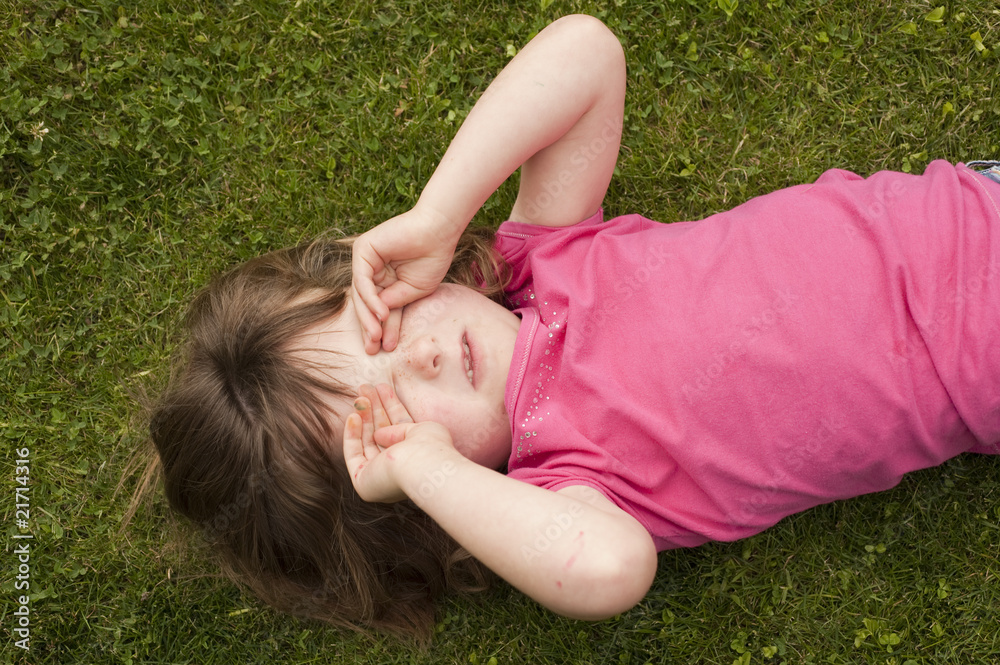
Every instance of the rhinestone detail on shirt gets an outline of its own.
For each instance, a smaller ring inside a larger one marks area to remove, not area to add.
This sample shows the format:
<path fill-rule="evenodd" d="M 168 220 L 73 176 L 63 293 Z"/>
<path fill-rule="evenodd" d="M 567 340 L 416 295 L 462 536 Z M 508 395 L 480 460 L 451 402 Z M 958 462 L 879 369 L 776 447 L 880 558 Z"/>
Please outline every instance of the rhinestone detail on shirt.
<path fill-rule="evenodd" d="M 529 287 L 516 294 L 512 300 L 515 306 L 526 307 L 536 307 L 543 327 L 539 329 L 545 331 L 547 344 L 543 354 L 548 357 L 526 372 L 523 386 L 532 388 L 533 392 L 523 401 L 528 403 L 527 409 L 516 416 L 515 429 L 517 434 L 516 457 L 520 459 L 534 454 L 536 441 L 538 437 L 537 424 L 544 422 L 544 417 L 550 415 L 546 390 L 550 383 L 556 379 L 556 369 L 552 363 L 557 343 L 561 343 L 565 330 L 565 314 L 561 314 L 547 302 L 542 302 L 540 308 L 535 300 L 535 295 Z"/>

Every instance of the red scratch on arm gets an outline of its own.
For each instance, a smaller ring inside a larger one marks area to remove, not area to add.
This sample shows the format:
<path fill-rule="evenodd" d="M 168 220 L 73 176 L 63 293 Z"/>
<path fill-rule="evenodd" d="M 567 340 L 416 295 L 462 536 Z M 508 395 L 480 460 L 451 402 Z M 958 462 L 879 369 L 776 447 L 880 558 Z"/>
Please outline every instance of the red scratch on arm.
<path fill-rule="evenodd" d="M 574 541 L 577 545 L 576 551 L 570 556 L 565 565 L 565 569 L 569 569 L 574 563 L 577 558 L 584 548 L 584 544 L 583 540 L 584 532 L 580 531 Z"/>

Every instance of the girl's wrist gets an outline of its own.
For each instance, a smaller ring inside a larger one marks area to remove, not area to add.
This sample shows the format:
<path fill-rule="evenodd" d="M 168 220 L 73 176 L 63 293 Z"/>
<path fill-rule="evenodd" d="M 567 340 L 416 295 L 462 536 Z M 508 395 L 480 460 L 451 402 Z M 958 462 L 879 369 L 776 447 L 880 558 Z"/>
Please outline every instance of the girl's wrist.
<path fill-rule="evenodd" d="M 419 504 L 422 499 L 428 499 L 454 476 L 467 460 L 451 446 L 443 442 L 437 445 L 424 442 L 420 445 L 414 446 L 402 456 L 396 459 L 393 468 L 396 481 L 401 489 L 410 499 Z"/>
<path fill-rule="evenodd" d="M 454 211 L 448 211 L 443 207 L 427 201 L 422 196 L 412 210 L 428 220 L 431 227 L 435 232 L 438 241 L 443 244 L 456 245 L 463 232 L 471 220 L 471 216 L 467 217 Z"/>

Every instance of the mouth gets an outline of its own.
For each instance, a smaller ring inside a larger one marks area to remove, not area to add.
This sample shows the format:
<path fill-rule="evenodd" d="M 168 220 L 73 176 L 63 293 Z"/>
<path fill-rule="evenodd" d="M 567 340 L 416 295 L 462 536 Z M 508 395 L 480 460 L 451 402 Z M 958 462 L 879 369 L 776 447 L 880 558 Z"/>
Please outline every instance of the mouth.
<path fill-rule="evenodd" d="M 475 388 L 475 364 L 471 348 L 469 344 L 467 334 L 463 332 L 462 341 L 465 371 L 470 384 Z"/>

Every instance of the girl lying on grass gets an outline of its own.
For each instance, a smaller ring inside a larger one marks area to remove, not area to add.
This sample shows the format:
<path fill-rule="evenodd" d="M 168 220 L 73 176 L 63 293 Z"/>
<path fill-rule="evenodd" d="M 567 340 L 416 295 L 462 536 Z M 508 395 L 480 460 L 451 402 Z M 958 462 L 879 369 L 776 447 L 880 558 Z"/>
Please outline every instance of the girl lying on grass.
<path fill-rule="evenodd" d="M 322 241 L 262 256 L 218 278 L 194 300 L 179 368 L 150 423 L 171 506 L 203 526 L 235 578 L 280 609 L 342 625 L 425 637 L 433 623 L 433 599 L 445 590 L 481 588 L 492 571 L 558 614 L 585 619 L 606 618 L 636 605 L 652 584 L 660 550 L 745 538 L 813 505 L 894 487 L 905 474 L 968 451 L 997 454 L 1000 433 L 1000 168 L 931 163 L 922 177 L 882 171 L 866 179 L 835 169 L 813 183 L 775 192 L 699 222 L 664 225 L 633 215 L 603 221 L 601 204 L 616 164 L 623 115 L 625 64 L 619 41 L 597 19 L 572 15 L 546 28 L 503 69 L 472 110 L 413 209 L 350 241 Z M 497 232 L 462 232 L 491 193 L 520 166 L 520 187 L 515 206 Z"/>

